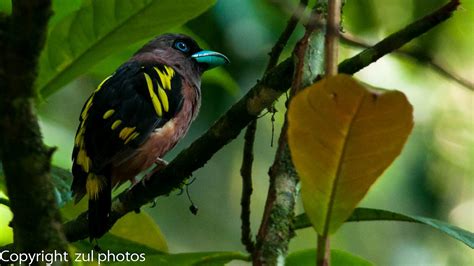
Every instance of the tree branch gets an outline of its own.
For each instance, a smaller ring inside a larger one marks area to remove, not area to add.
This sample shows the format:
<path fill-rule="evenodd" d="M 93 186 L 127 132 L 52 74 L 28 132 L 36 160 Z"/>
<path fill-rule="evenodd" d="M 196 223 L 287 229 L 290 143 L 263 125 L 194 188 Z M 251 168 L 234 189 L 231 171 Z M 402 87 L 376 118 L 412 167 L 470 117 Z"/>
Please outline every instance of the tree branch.
<path fill-rule="evenodd" d="M 413 60 L 420 64 L 430 67 L 439 74 L 446 78 L 454 81 L 461 85 L 470 90 L 474 90 L 474 83 L 454 73 L 441 64 L 438 63 L 430 57 L 426 55 L 422 52 L 411 49 L 402 49 L 404 48 L 393 51 L 393 54 Z M 345 32 L 346 33 L 340 33 L 341 40 L 342 42 L 352 46 L 366 49 L 373 46 L 364 40 L 360 39 L 353 35 L 349 33 Z"/>
<path fill-rule="evenodd" d="M 191 146 L 179 153 L 177 157 L 164 169 L 156 173 L 144 185 L 137 185 L 130 190 L 123 193 L 113 200 L 113 210 L 109 220 L 110 227 L 123 215 L 138 208 L 157 197 L 161 195 L 166 195 L 178 188 L 196 170 L 200 168 L 219 150 L 225 145 L 234 139 L 247 124 L 254 120 L 262 110 L 271 106 L 291 85 L 293 74 L 293 63 L 292 59 L 286 59 L 271 70 L 241 99 L 216 121 L 203 135 L 193 142 Z M 67 239 L 72 242 L 88 237 L 86 211 L 75 219 L 68 222 L 64 225 Z M 346 60 L 338 66 L 339 72 L 353 74 L 373 62 L 367 59 L 362 60 L 360 54 Z M 379 57 L 370 57 L 375 61 L 382 56 L 393 51 L 384 46 L 380 47 L 380 43 L 374 46 L 375 52 Z M 401 46 L 414 38 L 409 35 L 394 33 L 399 37 L 396 41 Z M 423 27 L 423 31 L 417 31 L 420 35 L 437 25 L 436 23 L 429 23 L 429 27 Z M 446 8 L 444 12 L 453 13 L 453 8 Z M 409 27 L 417 27 L 408 25 L 403 31 L 411 31 Z M 451 16 L 444 13 L 444 17 Z M 438 19 L 437 23 L 444 21 Z M 380 42 L 386 42 L 385 38 Z M 393 38 L 391 34 L 388 38 Z M 367 53 L 365 49 L 362 53 Z"/>
<path fill-rule="evenodd" d="M 291 159 L 289 148 L 287 141 L 287 133 L 288 121 L 285 113 L 285 120 L 280 135 L 277 150 L 273 164 L 269 171 L 270 183 L 262 221 L 258 232 L 256 249 L 253 258 L 254 265 L 276 265 L 281 258 L 286 254 L 288 248 L 289 240 L 293 237 L 294 233 L 292 226 L 292 222 L 294 215 L 294 209 L 298 192 L 298 185 L 299 181 Z M 317 9 L 312 12 L 305 33 L 301 40 L 297 43 L 293 52 L 293 57 L 295 61 L 295 67 L 291 89 L 290 100 L 296 93 L 296 92 L 312 82 L 321 72 L 322 68 L 322 60 L 319 54 L 322 54 L 324 45 L 324 31 L 316 32 L 316 28 L 324 18 L 324 11 Z M 320 66 L 311 67 L 314 62 L 319 62 Z M 316 44 L 311 47 L 310 44 Z"/>
<path fill-rule="evenodd" d="M 354 57 L 345 60 L 339 64 L 339 72 L 349 74 L 353 74 L 362 68 L 376 61 L 386 54 L 398 49 L 405 44 L 409 42 L 413 39 L 422 35 L 435 26 L 448 19 L 460 4 L 459 0 L 453 0 L 432 13 L 410 24 L 403 29 L 390 35 L 370 48 L 366 49 Z"/>
<path fill-rule="evenodd" d="M 36 93 L 33 86 L 37 73 L 37 66 L 39 54 L 43 47 L 47 30 L 47 23 L 51 14 L 51 0 L 17 0 L 12 2 L 12 15 L 7 18 L 2 18 L 0 33 L 0 88 L 0 129 L 2 133 L 0 139 L 0 150 L 6 181 L 7 189 L 14 218 L 12 223 L 14 232 L 14 242 L 16 250 L 23 252 L 60 251 L 67 251 L 67 245 L 61 230 L 61 220 L 54 196 L 50 173 L 50 161 L 54 149 L 48 148 L 43 144 L 34 105 L 34 100 Z"/>

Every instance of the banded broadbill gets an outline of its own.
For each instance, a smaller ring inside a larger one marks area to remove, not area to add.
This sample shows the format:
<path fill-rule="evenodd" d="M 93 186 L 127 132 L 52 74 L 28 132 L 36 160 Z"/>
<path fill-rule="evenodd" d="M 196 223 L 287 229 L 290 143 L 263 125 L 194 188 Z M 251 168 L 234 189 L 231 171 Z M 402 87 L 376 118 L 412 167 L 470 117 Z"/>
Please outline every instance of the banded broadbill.
<path fill-rule="evenodd" d="M 80 115 L 80 122 L 76 135 L 72 157 L 73 161 L 72 171 L 74 176 L 72 190 L 77 203 L 87 193 L 89 200 L 88 218 L 89 222 L 89 231 L 91 239 L 101 237 L 108 229 L 107 221 L 111 208 L 111 189 L 129 180 L 135 183 L 135 176 L 156 163 L 162 163 L 162 158 L 186 133 L 199 110 L 201 99 L 201 76 L 204 71 L 229 62 L 225 56 L 217 52 L 202 50 L 194 40 L 187 36 L 179 34 L 165 34 L 154 39 L 144 46 L 110 76 L 103 80 L 85 103 Z"/>

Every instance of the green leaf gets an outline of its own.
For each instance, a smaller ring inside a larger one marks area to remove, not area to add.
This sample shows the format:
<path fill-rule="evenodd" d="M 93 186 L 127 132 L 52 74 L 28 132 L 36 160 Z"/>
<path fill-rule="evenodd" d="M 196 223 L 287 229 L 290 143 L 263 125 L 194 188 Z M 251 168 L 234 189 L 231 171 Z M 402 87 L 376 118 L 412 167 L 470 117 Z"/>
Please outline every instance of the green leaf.
<path fill-rule="evenodd" d="M 288 138 L 292 159 L 301 181 L 302 196 L 304 208 L 317 232 L 321 235 L 333 234 L 350 215 L 375 181 L 400 153 L 413 126 L 412 108 L 403 93 L 396 91 L 375 90 L 346 75 L 338 75 L 324 79 L 305 89 L 294 97 L 289 106 L 289 121 Z"/>
<path fill-rule="evenodd" d="M 199 252 L 195 253 L 166 254 L 159 255 L 147 256 L 145 261 L 139 265 L 151 265 L 184 266 L 189 266 L 193 265 L 195 266 L 202 265 L 211 266 L 224 265 L 229 262 L 233 260 L 237 260 L 250 261 L 249 256 L 239 252 Z"/>
<path fill-rule="evenodd" d="M 338 250 L 331 250 L 331 254 L 330 263 L 331 266 L 370 266 L 375 265 L 370 262 L 364 259 L 346 252 Z M 285 266 L 312 266 L 316 264 L 316 249 L 308 249 L 306 250 L 298 251 L 291 254 L 287 256 Z"/>
<path fill-rule="evenodd" d="M 66 0 L 68 1 L 60 0 L 53 0 L 52 3 L 53 15 L 49 21 L 48 22 L 48 27 L 52 27 L 50 29 L 59 21 L 71 13 L 76 11 L 81 8 L 80 7 L 84 5 L 83 0 Z"/>
<path fill-rule="evenodd" d="M 148 247 L 150 249 L 161 252 L 167 252 L 168 249 L 166 240 L 159 227 L 149 215 L 146 212 L 142 211 L 139 213 L 129 213 L 117 221 L 110 231 L 105 235 L 109 238 L 102 237 L 99 241 L 100 247 L 104 249 L 114 249 L 115 252 L 120 252 L 113 248 L 120 245 L 121 241 L 130 241 L 137 244 Z M 67 220 L 73 219 L 83 212 L 87 210 L 88 201 L 84 199 L 77 204 L 70 202 L 61 209 L 62 216 Z M 88 241 L 84 241 L 80 250 L 90 250 L 93 246 Z M 128 247 L 124 245 L 124 249 L 128 249 Z"/>
<path fill-rule="evenodd" d="M 128 252 L 131 253 L 145 253 L 147 256 L 152 255 L 162 254 L 163 252 L 138 242 L 130 240 L 120 236 L 113 234 L 108 233 L 101 237 L 98 241 L 99 245 L 102 250 L 106 252 L 108 251 L 115 254 Z M 86 240 L 81 240 L 74 243 L 73 244 L 77 252 L 87 253 L 94 249 L 94 244 Z"/>
<path fill-rule="evenodd" d="M 350 217 L 345 222 L 374 221 L 397 221 L 417 223 L 427 225 L 448 235 L 457 240 L 462 242 L 471 248 L 474 248 L 474 233 L 468 231 L 442 221 L 424 217 L 407 215 L 385 210 L 366 208 L 356 208 Z M 295 218 L 294 227 L 296 230 L 312 226 L 306 214 L 300 214 Z"/>
<path fill-rule="evenodd" d="M 156 223 L 148 214 L 143 211 L 139 213 L 130 213 L 120 219 L 113 227 L 109 234 L 116 235 L 131 241 L 139 243 L 162 252 L 167 252 L 168 248 L 166 240 L 160 229 Z"/>
<path fill-rule="evenodd" d="M 160 251 L 150 247 L 113 234 L 108 233 L 102 237 L 97 241 L 101 249 L 100 254 L 94 248 L 95 245 L 86 240 L 77 241 L 72 244 L 71 253 L 75 260 L 77 254 L 81 253 L 80 262 L 78 265 L 108 265 L 112 262 L 116 261 L 121 263 L 123 265 L 128 262 L 131 263 L 140 263 L 149 256 L 164 254 Z"/>
<path fill-rule="evenodd" d="M 56 23 L 49 34 L 45 48 L 40 56 L 40 70 L 37 85 L 43 97 L 47 97 L 79 75 L 83 73 L 109 55 L 122 50 L 132 43 L 157 35 L 180 25 L 204 12 L 208 8 L 215 3 L 215 0 L 162 0 L 158 1 L 148 0 L 136 0 L 132 1 L 120 0 L 102 0 L 100 1 L 91 1 L 89 5 L 85 5 L 78 10 L 65 17 Z"/>

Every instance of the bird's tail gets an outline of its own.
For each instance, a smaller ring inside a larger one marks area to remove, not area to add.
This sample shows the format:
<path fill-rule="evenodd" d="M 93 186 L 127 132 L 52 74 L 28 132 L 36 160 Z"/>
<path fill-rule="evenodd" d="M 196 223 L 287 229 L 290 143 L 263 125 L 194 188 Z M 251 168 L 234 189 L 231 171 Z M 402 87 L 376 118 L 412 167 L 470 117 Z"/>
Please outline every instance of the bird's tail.
<path fill-rule="evenodd" d="M 109 228 L 108 221 L 108 217 L 110 213 L 111 209 L 111 179 L 108 177 L 99 175 L 89 174 L 86 185 L 87 191 L 89 197 L 88 208 L 88 214 L 89 230 L 90 240 L 97 239 L 99 238 L 107 232 Z"/>

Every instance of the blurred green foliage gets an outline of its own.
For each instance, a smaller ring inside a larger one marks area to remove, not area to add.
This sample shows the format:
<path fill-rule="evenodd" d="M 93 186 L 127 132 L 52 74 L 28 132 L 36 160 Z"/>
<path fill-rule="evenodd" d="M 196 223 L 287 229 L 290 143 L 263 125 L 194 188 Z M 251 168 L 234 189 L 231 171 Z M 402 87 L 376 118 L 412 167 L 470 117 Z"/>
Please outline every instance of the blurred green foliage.
<path fill-rule="evenodd" d="M 353 266 L 370 266 L 375 265 L 370 262 L 346 252 L 338 250 L 331 250 L 330 261 L 331 265 L 338 266 L 350 265 Z M 307 249 L 305 250 L 298 251 L 291 254 L 286 258 L 285 262 L 287 266 L 308 266 L 313 265 L 316 258 L 316 249 Z"/>
<path fill-rule="evenodd" d="M 440 219 L 470 231 L 474 231 L 474 219 L 472 213 L 474 206 L 474 125 L 472 121 L 473 93 L 426 68 L 407 61 L 388 56 L 356 74 L 357 78 L 376 86 L 401 90 L 407 95 L 415 110 L 415 128 L 402 154 L 373 187 L 361 205 Z M 283 29 L 296 1 L 244 0 L 220 0 L 210 9 L 184 26 L 207 43 L 210 48 L 228 55 L 233 64 L 223 68 L 230 76 L 217 81 L 203 77 L 203 100 L 200 115 L 187 136 L 165 159 L 170 159 L 207 129 L 238 97 L 243 94 L 259 79 L 267 61 L 267 54 Z M 241 188 L 239 171 L 241 161 L 242 136 L 216 154 L 206 166 L 194 173 L 196 180 L 188 189 L 200 211 L 195 217 L 188 210 L 190 203 L 185 196 L 174 194 L 159 199 L 155 208 L 143 208 L 159 225 L 166 238 L 171 253 L 217 250 L 226 251 L 245 250 L 240 243 L 240 198 Z M 473 265 L 472 250 L 460 243 L 419 225 L 400 223 L 377 223 L 346 223 L 333 239 L 331 247 L 345 250 L 380 265 Z M 70 169 L 70 156 L 81 106 L 95 86 L 121 63 L 139 45 L 147 41 L 152 35 L 142 36 L 133 43 L 121 43 L 120 37 L 114 41 L 111 55 L 102 63 L 85 72 L 49 97 L 40 106 L 41 124 L 45 142 L 58 148 L 53 160 L 55 165 Z M 472 79 L 474 71 L 474 1 L 462 1 L 462 6 L 452 18 L 434 30 L 408 44 L 463 77 Z M 360 0 L 346 2 L 344 9 L 344 29 L 371 42 L 375 42 L 434 9 L 446 1 L 418 0 Z M 254 176 L 254 193 L 252 199 L 252 231 L 256 232 L 259 225 L 268 187 L 267 171 L 273 159 L 275 148 L 270 146 L 272 127 L 269 114 L 259 120 L 255 153 Z M 51 27 L 81 7 L 92 4 L 91 0 L 55 0 L 54 4 L 55 14 L 50 23 Z M 310 229 L 298 230 L 290 246 L 290 252 L 315 247 L 315 233 Z M 10 242 L 11 232 L 7 225 L 12 216 L 0 205 L 0 245 Z M 285 110 L 285 97 L 277 103 L 275 132 L 279 132 Z M 300 25 L 284 52 L 284 56 L 289 56 L 294 43 L 302 34 L 303 29 Z M 350 57 L 360 50 L 343 45 L 340 60 Z M 225 88 L 235 81 L 240 88 L 235 96 Z M 9 1 L 0 1 L 0 12 L 10 12 Z M 86 65 L 91 66 L 105 59 L 90 56 Z M 147 18 L 152 21 L 166 15 L 157 13 Z"/>

